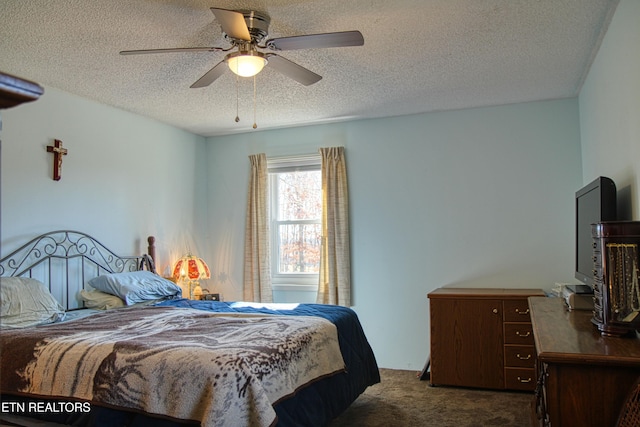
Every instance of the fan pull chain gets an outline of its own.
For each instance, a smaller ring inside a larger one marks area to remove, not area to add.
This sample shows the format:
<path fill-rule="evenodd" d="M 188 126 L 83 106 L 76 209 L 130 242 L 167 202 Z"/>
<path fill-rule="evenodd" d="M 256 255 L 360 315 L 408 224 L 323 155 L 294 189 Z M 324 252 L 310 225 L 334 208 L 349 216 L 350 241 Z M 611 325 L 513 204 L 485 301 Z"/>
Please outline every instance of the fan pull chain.
<path fill-rule="evenodd" d="M 253 129 L 257 129 L 256 118 L 256 77 L 254 74 L 253 78 L 254 82 L 253 104 L 254 120 Z"/>
<path fill-rule="evenodd" d="M 236 75 L 236 114 L 235 121 L 236 123 L 240 121 L 239 114 L 239 77 L 237 73 Z"/>

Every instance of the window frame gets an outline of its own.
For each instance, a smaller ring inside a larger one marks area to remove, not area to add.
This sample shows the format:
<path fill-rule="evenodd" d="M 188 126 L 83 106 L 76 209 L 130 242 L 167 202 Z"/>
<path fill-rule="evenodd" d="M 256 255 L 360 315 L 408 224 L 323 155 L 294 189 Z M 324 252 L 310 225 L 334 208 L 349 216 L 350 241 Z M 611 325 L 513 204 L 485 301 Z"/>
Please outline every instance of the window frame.
<path fill-rule="evenodd" d="M 278 273 L 279 255 L 279 238 L 278 225 L 283 224 L 321 224 L 321 218 L 314 220 L 301 220 L 297 221 L 287 220 L 281 221 L 277 220 L 278 195 L 277 192 L 277 174 L 281 173 L 301 171 L 321 171 L 321 158 L 320 154 L 312 154 L 314 155 L 291 156 L 272 158 L 267 159 L 269 185 L 269 218 L 270 230 L 271 268 L 272 284 L 277 285 L 305 286 L 318 284 L 319 277 L 319 273 Z"/>

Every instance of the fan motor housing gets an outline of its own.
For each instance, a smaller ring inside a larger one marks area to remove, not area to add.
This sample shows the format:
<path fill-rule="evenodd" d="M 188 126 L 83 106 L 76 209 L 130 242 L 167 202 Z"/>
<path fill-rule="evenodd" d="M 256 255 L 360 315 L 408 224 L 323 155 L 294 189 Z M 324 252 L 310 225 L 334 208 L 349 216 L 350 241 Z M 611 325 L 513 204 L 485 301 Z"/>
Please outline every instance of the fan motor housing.
<path fill-rule="evenodd" d="M 253 42 L 257 43 L 261 42 L 268 34 L 268 30 L 270 22 L 270 18 L 267 14 L 249 10 L 240 10 L 239 12 L 243 14 L 243 15 Z"/>

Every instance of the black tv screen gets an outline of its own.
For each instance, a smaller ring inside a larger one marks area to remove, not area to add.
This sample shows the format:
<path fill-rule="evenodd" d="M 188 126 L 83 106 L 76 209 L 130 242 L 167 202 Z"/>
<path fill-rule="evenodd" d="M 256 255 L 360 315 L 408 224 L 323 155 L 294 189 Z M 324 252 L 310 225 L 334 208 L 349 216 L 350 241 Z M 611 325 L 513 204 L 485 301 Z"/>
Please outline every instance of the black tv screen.
<path fill-rule="evenodd" d="M 592 224 L 607 221 L 613 221 L 617 220 L 616 205 L 616 185 L 610 178 L 600 177 L 589 184 L 577 191 L 575 195 L 576 211 L 576 237 L 575 278 L 587 285 L 593 287 L 594 268 L 593 249 Z"/>

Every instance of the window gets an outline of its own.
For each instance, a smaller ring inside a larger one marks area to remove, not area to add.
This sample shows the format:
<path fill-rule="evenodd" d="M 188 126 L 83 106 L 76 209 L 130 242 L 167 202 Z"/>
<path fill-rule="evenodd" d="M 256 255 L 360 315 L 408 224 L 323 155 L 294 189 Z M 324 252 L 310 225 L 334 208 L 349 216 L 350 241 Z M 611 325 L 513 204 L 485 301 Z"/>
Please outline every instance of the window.
<path fill-rule="evenodd" d="M 273 283 L 302 284 L 317 284 L 320 263 L 322 199 L 320 160 L 319 156 L 305 156 L 307 157 L 269 159 L 269 172 L 271 204 L 270 209 L 272 260 Z"/>

